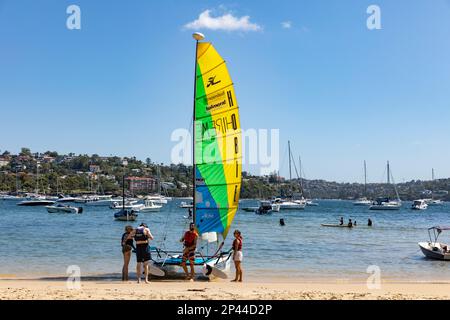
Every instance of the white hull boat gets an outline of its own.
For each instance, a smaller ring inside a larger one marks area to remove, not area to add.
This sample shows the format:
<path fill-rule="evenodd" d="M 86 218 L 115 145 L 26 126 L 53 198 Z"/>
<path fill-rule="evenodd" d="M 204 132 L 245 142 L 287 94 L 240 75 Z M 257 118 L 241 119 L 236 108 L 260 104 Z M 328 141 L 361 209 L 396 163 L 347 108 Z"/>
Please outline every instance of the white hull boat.
<path fill-rule="evenodd" d="M 140 209 L 140 212 L 159 212 L 162 207 L 162 205 L 155 204 L 153 201 L 149 200 L 145 200 L 143 207 L 143 208 Z"/>
<path fill-rule="evenodd" d="M 358 206 L 368 206 L 372 205 L 372 201 L 369 200 L 365 198 L 361 198 L 363 199 L 359 199 L 353 202 L 353 205 Z"/>
<path fill-rule="evenodd" d="M 412 210 L 425 210 L 429 207 L 428 206 L 425 200 L 414 200 L 414 201 L 411 207 Z"/>
<path fill-rule="evenodd" d="M 47 211 L 50 213 L 69 213 L 80 214 L 83 212 L 83 208 L 79 207 L 75 207 L 58 204 L 57 205 L 47 206 L 46 207 Z"/>
<path fill-rule="evenodd" d="M 402 206 L 402 205 L 401 201 L 397 201 L 391 200 L 388 198 L 379 198 L 368 208 L 371 210 L 399 210 Z"/>
<path fill-rule="evenodd" d="M 428 229 L 429 237 L 429 242 L 419 242 L 418 244 L 422 252 L 427 258 L 437 260 L 441 260 L 450 261 L 450 246 L 447 244 L 438 242 L 438 238 L 443 231 L 450 231 L 450 227 L 444 227 L 436 226 Z"/>

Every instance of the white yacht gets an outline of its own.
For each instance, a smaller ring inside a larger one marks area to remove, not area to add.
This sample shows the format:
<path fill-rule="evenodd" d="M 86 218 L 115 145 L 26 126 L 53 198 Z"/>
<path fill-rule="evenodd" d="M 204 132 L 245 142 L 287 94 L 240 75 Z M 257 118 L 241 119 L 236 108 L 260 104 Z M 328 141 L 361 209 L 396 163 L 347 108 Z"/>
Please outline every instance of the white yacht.
<path fill-rule="evenodd" d="M 370 206 L 372 203 L 373 202 L 366 198 L 368 197 L 362 197 L 353 202 L 353 205 L 358 206 Z M 367 194 L 367 171 L 366 162 L 364 159 L 364 194 Z"/>
<path fill-rule="evenodd" d="M 145 199 L 143 208 L 140 209 L 140 212 L 155 212 L 159 211 L 162 207 L 162 205 L 159 205 L 155 203 L 151 200 L 146 200 Z"/>
<path fill-rule="evenodd" d="M 380 197 L 375 200 L 369 208 L 371 210 L 398 210 L 403 206 L 398 193 L 394 182 L 393 186 L 397 197 L 397 200 L 392 200 L 388 197 Z M 387 184 L 392 184 L 390 183 L 391 179 L 391 174 L 389 160 L 387 163 Z"/>
<path fill-rule="evenodd" d="M 413 205 L 412 203 L 411 209 L 416 210 L 424 210 L 428 208 L 428 206 L 425 200 L 421 199 L 417 199 L 419 200 L 414 200 Z"/>
<path fill-rule="evenodd" d="M 372 203 L 373 202 L 367 199 L 368 198 L 362 197 L 364 198 L 360 198 L 353 202 L 353 205 L 358 206 L 370 206 Z"/>
<path fill-rule="evenodd" d="M 275 198 L 272 202 L 272 204 L 276 204 L 279 205 L 281 211 L 282 210 L 301 210 L 305 209 L 307 203 L 301 200 L 286 200 L 279 198 Z"/>
<path fill-rule="evenodd" d="M 439 199 L 424 199 L 424 200 L 428 206 L 432 206 L 443 205 L 444 203 L 445 202 Z"/>
<path fill-rule="evenodd" d="M 156 204 L 167 204 L 169 199 L 164 196 L 160 195 L 150 195 L 146 197 L 145 196 L 145 200 L 149 200 L 154 202 Z"/>
<path fill-rule="evenodd" d="M 76 198 L 74 202 L 77 203 L 83 203 L 87 206 L 109 206 L 113 203 L 122 200 L 114 199 L 113 200 L 112 195 L 93 195 L 89 196 L 85 196 L 78 198 Z"/>
<path fill-rule="evenodd" d="M 398 200 L 392 200 L 387 197 L 383 197 L 385 198 L 377 198 L 372 204 L 369 208 L 371 210 L 398 210 L 402 207 L 402 202 Z"/>
<path fill-rule="evenodd" d="M 56 205 L 46 206 L 47 211 L 50 213 L 71 213 L 80 214 L 83 212 L 83 208 L 81 207 L 74 207 L 66 205 L 60 204 L 54 204 Z"/>
<path fill-rule="evenodd" d="M 111 203 L 110 208 L 113 209 L 121 209 L 125 208 L 125 210 L 129 210 L 138 211 L 142 210 L 145 206 L 144 204 L 140 203 L 139 204 L 137 200 L 126 200 L 124 205 L 122 201 L 122 200 L 118 200 Z"/>

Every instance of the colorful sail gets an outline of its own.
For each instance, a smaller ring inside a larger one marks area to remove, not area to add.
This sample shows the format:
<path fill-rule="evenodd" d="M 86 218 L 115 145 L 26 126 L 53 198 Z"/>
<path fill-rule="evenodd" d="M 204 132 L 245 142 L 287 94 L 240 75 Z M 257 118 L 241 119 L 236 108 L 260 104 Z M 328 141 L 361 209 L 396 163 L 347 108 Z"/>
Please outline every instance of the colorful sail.
<path fill-rule="evenodd" d="M 222 233 L 225 239 L 238 207 L 241 184 L 241 133 L 237 101 L 236 100 L 232 81 L 228 72 L 225 62 L 212 45 L 206 42 L 199 42 L 197 49 L 196 89 L 195 102 L 195 153 L 196 173 L 195 199 L 196 203 L 195 222 L 199 233 L 214 232 Z"/>

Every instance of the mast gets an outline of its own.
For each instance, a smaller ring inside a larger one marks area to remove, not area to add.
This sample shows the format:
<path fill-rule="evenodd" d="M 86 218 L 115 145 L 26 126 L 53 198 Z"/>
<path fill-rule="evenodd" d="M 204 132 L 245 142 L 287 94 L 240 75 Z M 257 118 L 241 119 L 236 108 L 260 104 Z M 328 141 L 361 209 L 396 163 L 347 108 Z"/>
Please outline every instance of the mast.
<path fill-rule="evenodd" d="M 301 158 L 299 155 L 299 174 L 300 184 L 302 196 L 303 196 L 303 186 L 302 171 L 302 165 Z"/>
<path fill-rule="evenodd" d="M 390 184 L 390 168 L 389 161 L 387 161 L 387 183 Z"/>
<path fill-rule="evenodd" d="M 436 180 L 435 179 L 434 168 L 432 168 L 432 181 Z"/>
<path fill-rule="evenodd" d="M 292 178 L 291 165 L 291 155 L 290 142 L 288 139 L 288 145 L 289 161 L 289 179 L 291 182 Z"/>
<path fill-rule="evenodd" d="M 197 63 L 198 45 L 199 41 L 204 39 L 204 35 L 200 33 L 196 32 L 192 35 L 196 42 L 195 55 L 194 81 L 194 86 L 193 109 L 193 119 L 192 152 L 192 157 L 193 173 L 192 177 L 193 195 L 193 206 L 192 208 L 193 222 L 195 225 L 196 213 L 196 169 L 195 148 L 195 144 L 196 136 L 195 138 L 196 129 L 195 131 L 196 111 L 196 98 L 197 76 L 197 71 L 198 61 Z"/>
<path fill-rule="evenodd" d="M 366 162 L 364 159 L 364 195 L 367 195 L 367 175 Z"/>

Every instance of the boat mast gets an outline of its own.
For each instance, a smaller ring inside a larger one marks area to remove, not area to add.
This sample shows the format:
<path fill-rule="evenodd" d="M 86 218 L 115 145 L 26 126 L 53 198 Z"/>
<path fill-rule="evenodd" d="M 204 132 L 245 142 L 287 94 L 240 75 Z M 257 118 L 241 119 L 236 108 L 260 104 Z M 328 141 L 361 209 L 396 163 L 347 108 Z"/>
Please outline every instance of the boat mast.
<path fill-rule="evenodd" d="M 192 35 L 196 42 L 195 57 L 194 81 L 194 86 L 193 109 L 193 124 L 192 147 L 192 162 L 193 168 L 192 181 L 193 191 L 192 189 L 193 195 L 193 204 L 192 208 L 193 222 L 195 225 L 196 215 L 196 170 L 195 147 L 195 142 L 196 138 L 195 134 L 196 132 L 195 128 L 196 114 L 196 101 L 197 67 L 197 63 L 198 45 L 199 41 L 204 39 L 204 35 L 200 33 L 196 32 Z"/>
<path fill-rule="evenodd" d="M 290 142 L 288 139 L 288 145 L 289 161 L 289 179 L 291 182 L 292 178 L 291 165 L 291 155 Z"/>
<path fill-rule="evenodd" d="M 367 196 L 367 173 L 366 166 L 366 162 L 364 159 L 364 195 Z"/>
<path fill-rule="evenodd" d="M 432 181 L 436 180 L 435 179 L 434 168 L 432 168 Z"/>
<path fill-rule="evenodd" d="M 387 161 L 387 183 L 390 184 L 390 168 L 389 161 Z"/>
<path fill-rule="evenodd" d="M 302 171 L 302 165 L 301 158 L 299 155 L 299 174 L 300 184 L 302 196 L 303 196 L 303 186 Z"/>

